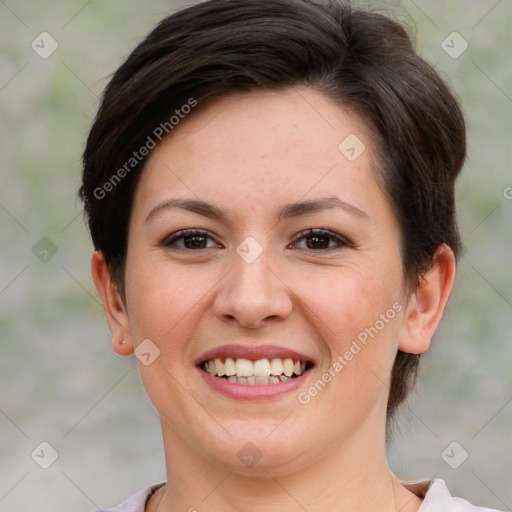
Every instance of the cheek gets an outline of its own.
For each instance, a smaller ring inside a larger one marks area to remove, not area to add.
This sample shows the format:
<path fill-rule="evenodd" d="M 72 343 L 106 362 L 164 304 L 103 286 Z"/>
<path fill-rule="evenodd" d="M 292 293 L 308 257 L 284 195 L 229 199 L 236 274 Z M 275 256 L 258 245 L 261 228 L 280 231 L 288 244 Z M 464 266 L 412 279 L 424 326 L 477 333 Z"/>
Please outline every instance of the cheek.
<path fill-rule="evenodd" d="M 200 273 L 192 265 L 189 269 L 182 267 L 178 268 L 167 261 L 151 261 L 150 256 L 138 262 L 134 259 L 132 266 L 127 265 L 127 296 L 131 331 L 136 346 L 144 340 L 148 339 L 158 347 L 158 357 L 147 366 L 138 360 L 139 373 L 148 396 L 158 411 L 168 411 L 169 403 L 178 404 L 177 409 L 185 410 L 191 398 L 186 389 L 187 376 L 193 366 L 193 350 L 198 350 L 189 341 L 204 314 L 201 301 L 205 299 L 205 294 L 215 283 L 214 279 L 210 282 L 208 278 L 211 273 Z M 173 407 L 166 417 L 173 425 L 180 420 L 171 412 L 177 408 Z"/>
<path fill-rule="evenodd" d="M 213 284 L 214 280 L 210 283 L 208 279 L 209 274 L 204 272 L 200 273 L 193 266 L 189 268 L 173 265 L 166 261 L 152 261 L 147 257 L 144 262 L 133 261 L 133 265 L 127 267 L 127 295 L 131 329 L 137 343 L 149 337 L 160 349 L 162 354 L 173 365 L 183 360 L 186 341 L 198 321 L 198 316 L 205 293 Z"/>
<path fill-rule="evenodd" d="M 340 343 L 356 336 L 378 320 L 380 315 L 385 313 L 399 297 L 398 292 L 382 275 L 362 268 L 335 268 L 328 272 L 316 273 L 315 277 L 298 275 L 295 280 L 294 288 L 297 297 L 305 303 L 317 325 L 325 334 L 324 339 L 339 339 Z"/>
<path fill-rule="evenodd" d="M 403 320 L 400 312 L 403 308 L 398 287 L 387 275 L 394 275 L 383 271 L 377 273 L 359 268 L 337 268 L 322 276 L 317 275 L 314 281 L 299 278 L 296 285 L 297 295 L 305 299 L 309 318 L 319 336 L 319 346 L 324 345 L 329 353 L 327 361 L 322 369 L 335 375 L 334 380 L 339 384 L 333 386 L 342 402 L 355 393 L 361 398 L 365 395 L 375 397 L 389 379 L 391 369 L 396 353 L 399 329 Z"/>

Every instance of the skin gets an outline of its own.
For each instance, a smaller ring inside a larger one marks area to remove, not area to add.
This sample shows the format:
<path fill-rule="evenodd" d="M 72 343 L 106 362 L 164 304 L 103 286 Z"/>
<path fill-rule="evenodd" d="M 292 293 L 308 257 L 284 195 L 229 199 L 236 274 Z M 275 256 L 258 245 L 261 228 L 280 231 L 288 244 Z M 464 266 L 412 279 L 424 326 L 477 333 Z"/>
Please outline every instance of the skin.
<path fill-rule="evenodd" d="M 385 448 L 386 409 L 392 365 L 398 349 L 416 354 L 425 352 L 439 323 L 455 277 L 455 259 L 450 248 L 441 245 L 422 284 L 410 296 L 403 282 L 399 227 L 388 200 L 379 187 L 372 166 L 378 161 L 369 132 L 360 118 L 313 89 L 303 87 L 271 92 L 238 93 L 198 107 L 151 153 L 135 195 L 129 229 L 125 283 L 126 301 L 118 294 L 100 250 L 92 257 L 92 274 L 105 308 L 115 352 L 129 356 L 144 339 L 150 339 L 161 353 L 149 367 L 139 362 L 140 375 L 150 398 L 161 417 L 168 483 L 149 500 L 148 511 L 297 511 L 417 511 L 423 501 L 404 488 L 387 467 Z M 307 380 L 297 391 L 267 400 L 243 401 L 223 396 L 206 385 L 193 363 L 205 350 L 235 342 L 282 345 L 310 356 L 316 363 Z M 373 325 L 397 301 L 403 309 L 305 406 L 296 397 L 322 376 L 365 328 Z M 277 222 L 275 211 L 285 204 L 333 195 L 365 212 L 367 219 L 336 207 Z M 202 199 L 225 211 L 228 224 L 181 208 L 163 208 L 146 220 L 152 209 L 170 198 Z M 170 235 L 188 227 L 207 231 L 211 238 L 200 238 L 200 248 L 181 238 L 170 247 L 160 245 Z M 338 150 L 339 143 L 354 133 L 367 148 L 353 163 Z M 351 241 L 349 246 L 321 237 L 319 251 L 308 236 L 299 239 L 297 235 L 310 228 L 328 230 Z M 264 250 L 254 262 L 248 263 L 237 254 L 236 247 L 250 235 Z M 254 467 L 246 467 L 236 454 L 249 441 L 263 456 Z"/>

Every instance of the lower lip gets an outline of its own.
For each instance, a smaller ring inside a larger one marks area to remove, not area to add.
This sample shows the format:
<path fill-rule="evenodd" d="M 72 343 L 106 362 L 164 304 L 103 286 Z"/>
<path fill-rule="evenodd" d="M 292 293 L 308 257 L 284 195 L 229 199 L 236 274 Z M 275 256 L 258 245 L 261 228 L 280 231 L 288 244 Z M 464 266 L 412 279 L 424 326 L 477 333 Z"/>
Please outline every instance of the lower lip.
<path fill-rule="evenodd" d="M 211 389 L 230 398 L 241 400 L 247 400 L 268 399 L 280 396 L 296 390 L 304 383 L 310 371 L 309 369 L 300 376 L 288 381 L 274 384 L 255 385 L 231 383 L 222 378 L 215 377 L 198 367 L 197 368 L 202 377 Z"/>

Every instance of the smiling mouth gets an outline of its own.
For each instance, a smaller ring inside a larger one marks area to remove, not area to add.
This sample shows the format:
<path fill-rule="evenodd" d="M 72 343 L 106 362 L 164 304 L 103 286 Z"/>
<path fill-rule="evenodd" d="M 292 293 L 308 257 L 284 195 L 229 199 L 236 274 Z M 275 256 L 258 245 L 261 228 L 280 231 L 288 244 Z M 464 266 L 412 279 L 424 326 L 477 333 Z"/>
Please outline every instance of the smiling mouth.
<path fill-rule="evenodd" d="M 288 358 L 283 359 L 279 358 L 251 360 L 243 358 L 218 358 L 207 360 L 200 364 L 201 369 L 211 375 L 228 381 L 235 384 L 262 385 L 275 384 L 295 379 L 301 376 L 313 366 L 312 362 Z"/>

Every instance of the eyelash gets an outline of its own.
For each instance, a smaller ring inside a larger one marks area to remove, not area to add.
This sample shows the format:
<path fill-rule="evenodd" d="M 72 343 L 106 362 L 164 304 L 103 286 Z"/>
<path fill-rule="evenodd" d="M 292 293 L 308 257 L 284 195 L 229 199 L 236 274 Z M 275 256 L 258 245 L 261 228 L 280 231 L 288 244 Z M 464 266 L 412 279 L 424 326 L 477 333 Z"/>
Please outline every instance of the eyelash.
<path fill-rule="evenodd" d="M 355 246 L 346 239 L 330 231 L 323 229 L 310 229 L 303 231 L 296 236 L 294 243 L 304 238 L 315 236 L 320 237 L 325 237 L 332 241 L 338 242 L 338 247 L 333 247 L 325 249 L 298 249 L 301 250 L 309 250 L 315 252 L 328 252 L 345 247 L 352 248 Z M 196 229 L 184 229 L 173 234 L 165 238 L 159 245 L 171 250 L 181 252 L 196 252 L 212 248 L 210 247 L 198 249 L 177 248 L 171 248 L 172 245 L 178 240 L 193 236 L 201 236 L 207 238 L 212 238 L 207 231 Z"/>

